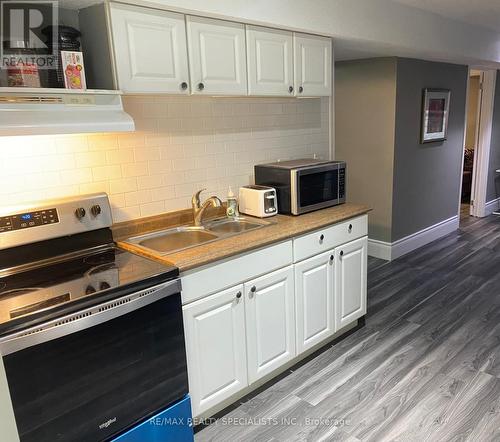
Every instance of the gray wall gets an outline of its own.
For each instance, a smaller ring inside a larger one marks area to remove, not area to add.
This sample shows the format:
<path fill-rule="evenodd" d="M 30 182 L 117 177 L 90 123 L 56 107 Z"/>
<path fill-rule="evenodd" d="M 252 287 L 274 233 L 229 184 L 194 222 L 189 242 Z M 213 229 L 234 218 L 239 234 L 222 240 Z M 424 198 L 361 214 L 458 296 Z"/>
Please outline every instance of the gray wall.
<path fill-rule="evenodd" d="M 335 66 L 335 158 L 347 161 L 347 199 L 351 202 L 366 204 L 374 209 L 369 216 L 369 235 L 371 239 L 390 241 L 392 216 L 393 161 L 394 143 L 396 90 L 396 58 L 380 58 L 354 61 L 338 62 Z"/>
<path fill-rule="evenodd" d="M 457 215 L 460 190 L 466 107 L 466 91 L 468 76 L 467 66 L 408 59 L 397 59 L 396 121 L 394 163 L 392 242 Z M 425 144 L 420 144 L 420 135 L 422 92 L 423 88 L 443 88 L 451 90 L 448 136 L 447 141 Z"/>
<path fill-rule="evenodd" d="M 490 151 L 489 169 L 488 176 L 486 201 L 488 202 L 500 197 L 500 174 L 495 173 L 495 170 L 500 169 L 500 71 L 497 71 L 496 85 L 494 107 L 492 134 L 491 140 Z"/>

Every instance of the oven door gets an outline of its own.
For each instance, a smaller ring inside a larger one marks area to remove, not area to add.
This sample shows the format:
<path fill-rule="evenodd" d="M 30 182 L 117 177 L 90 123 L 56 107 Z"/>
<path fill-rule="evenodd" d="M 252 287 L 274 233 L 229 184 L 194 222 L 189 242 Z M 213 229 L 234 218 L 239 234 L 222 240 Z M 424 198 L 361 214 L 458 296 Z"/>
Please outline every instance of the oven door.
<path fill-rule="evenodd" d="M 314 166 L 306 168 L 296 169 L 291 171 L 291 212 L 296 215 L 339 204 L 339 164 L 329 164 L 324 166 Z"/>
<path fill-rule="evenodd" d="M 1 339 L 0 347 L 20 440 L 37 442 L 72 441 L 104 441 L 156 413 L 187 394 L 188 390 L 180 288 L 180 280 L 175 280 L 98 305 Z"/>

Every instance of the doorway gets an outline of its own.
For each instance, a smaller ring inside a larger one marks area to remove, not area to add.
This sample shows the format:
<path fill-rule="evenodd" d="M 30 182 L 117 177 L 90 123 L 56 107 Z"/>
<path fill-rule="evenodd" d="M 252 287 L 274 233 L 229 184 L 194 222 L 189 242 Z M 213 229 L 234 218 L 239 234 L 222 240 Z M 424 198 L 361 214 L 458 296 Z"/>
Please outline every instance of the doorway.
<path fill-rule="evenodd" d="M 468 93 L 467 102 L 466 125 L 463 158 L 461 201 L 460 217 L 462 221 L 473 214 L 471 209 L 473 180 L 475 159 L 475 152 L 478 147 L 478 138 L 480 119 L 480 112 L 482 81 L 482 72 L 477 70 L 470 70 L 468 81 Z"/>
<path fill-rule="evenodd" d="M 471 216 L 482 217 L 486 216 L 486 193 L 489 159 L 496 78 L 496 70 L 483 70 L 469 69 L 466 123 L 464 142 L 462 180 L 461 192 L 459 206 L 459 217 L 462 223 Z"/>

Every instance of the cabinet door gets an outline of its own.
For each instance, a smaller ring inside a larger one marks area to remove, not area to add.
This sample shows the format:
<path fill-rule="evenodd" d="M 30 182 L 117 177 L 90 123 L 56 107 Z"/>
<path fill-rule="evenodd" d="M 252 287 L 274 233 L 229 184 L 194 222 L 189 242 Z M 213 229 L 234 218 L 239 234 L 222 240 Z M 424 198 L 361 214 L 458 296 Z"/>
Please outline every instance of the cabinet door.
<path fill-rule="evenodd" d="M 336 270 L 335 274 L 337 287 L 336 292 L 336 307 L 335 305 L 337 324 L 337 329 L 342 328 L 360 317 L 366 314 L 367 290 L 367 237 L 363 237 L 335 249 L 336 263 L 335 262 Z"/>
<path fill-rule="evenodd" d="M 186 346 L 187 355 L 189 388 L 192 402 L 193 415 L 196 416 L 247 386 L 247 370 L 245 328 L 245 313 L 243 293 L 243 286 L 239 285 L 190 304 L 183 307 Z"/>
<path fill-rule="evenodd" d="M 246 30 L 247 40 L 248 78 L 248 87 L 250 95 L 265 95 L 288 96 L 293 95 L 293 41 L 291 32 L 284 31 L 253 26 L 247 26 Z"/>
<path fill-rule="evenodd" d="M 128 5 L 111 3 L 110 12 L 117 80 L 119 88 L 125 92 L 149 92 L 183 94 L 189 94 L 188 75 L 188 65 L 186 41 L 185 22 L 183 15 L 164 11 L 136 7 Z"/>
<path fill-rule="evenodd" d="M 297 353 L 299 354 L 327 338 L 335 333 L 335 325 L 334 306 L 335 302 L 334 267 L 334 252 L 330 251 L 313 257 L 299 263 L 295 264 L 295 295 L 297 334 Z"/>
<path fill-rule="evenodd" d="M 331 95 L 332 69 L 332 46 L 330 38 L 295 33 L 294 36 L 294 66 L 295 90 L 297 96 L 327 96 Z"/>
<path fill-rule="evenodd" d="M 190 68 L 191 88 L 193 94 L 222 95 L 247 95 L 246 57 L 245 52 L 245 30 L 243 24 L 192 16 L 187 16 L 188 43 Z"/>
<path fill-rule="evenodd" d="M 248 282 L 244 285 L 246 316 L 248 365 L 249 383 L 253 382 L 277 368 L 295 356 L 294 288 L 293 265 Z"/>

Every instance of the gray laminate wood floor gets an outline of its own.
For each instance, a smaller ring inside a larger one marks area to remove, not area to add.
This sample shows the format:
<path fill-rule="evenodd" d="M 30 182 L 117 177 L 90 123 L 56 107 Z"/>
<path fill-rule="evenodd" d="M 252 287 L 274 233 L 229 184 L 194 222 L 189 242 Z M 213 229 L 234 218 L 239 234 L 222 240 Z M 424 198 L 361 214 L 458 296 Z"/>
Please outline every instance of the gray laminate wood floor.
<path fill-rule="evenodd" d="M 369 258 L 367 325 L 324 352 L 256 396 L 240 405 L 217 422 L 197 433 L 196 441 L 385 441 L 500 441 L 500 217 L 491 216 L 483 219 L 464 217 L 459 231 L 390 263 Z"/>

